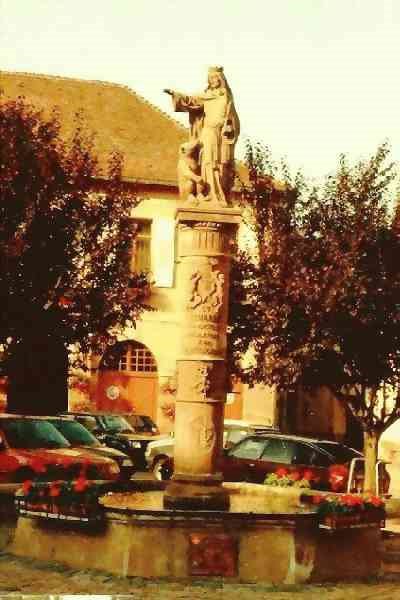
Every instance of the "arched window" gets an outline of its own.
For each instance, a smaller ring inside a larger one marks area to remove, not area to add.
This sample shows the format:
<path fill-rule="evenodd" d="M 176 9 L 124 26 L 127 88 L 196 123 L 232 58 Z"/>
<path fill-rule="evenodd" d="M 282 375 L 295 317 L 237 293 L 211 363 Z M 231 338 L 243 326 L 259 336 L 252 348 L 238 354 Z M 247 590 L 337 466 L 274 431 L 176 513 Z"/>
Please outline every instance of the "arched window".
<path fill-rule="evenodd" d="M 157 366 L 153 355 L 145 345 L 135 341 L 118 343 L 105 353 L 101 362 L 100 370 L 115 370 L 134 373 L 142 373 L 157 372 Z"/>

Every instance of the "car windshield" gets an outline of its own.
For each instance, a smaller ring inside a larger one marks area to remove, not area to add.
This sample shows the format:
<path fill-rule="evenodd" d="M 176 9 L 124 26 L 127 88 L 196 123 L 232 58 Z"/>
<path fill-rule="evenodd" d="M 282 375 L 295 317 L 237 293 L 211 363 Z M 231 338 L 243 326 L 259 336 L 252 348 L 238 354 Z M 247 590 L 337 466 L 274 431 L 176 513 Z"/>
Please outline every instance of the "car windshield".
<path fill-rule="evenodd" d="M 91 416 L 83 416 L 79 415 L 79 417 L 75 417 L 79 423 L 81 423 L 85 428 L 91 432 L 95 431 L 97 428 L 97 423 L 95 418 Z"/>
<path fill-rule="evenodd" d="M 145 432 L 151 432 L 157 428 L 155 424 L 149 416 L 143 415 L 127 415 L 125 418 L 136 431 Z"/>
<path fill-rule="evenodd" d="M 102 446 L 95 436 L 86 429 L 83 425 L 76 421 L 70 420 L 55 420 L 51 421 L 62 435 L 73 445 L 78 445 L 97 447 Z"/>
<path fill-rule="evenodd" d="M 363 455 L 359 452 L 347 446 L 333 442 L 317 442 L 316 446 L 330 454 L 334 460 L 334 462 L 341 463 L 345 463 L 350 461 L 354 458 L 362 458 Z"/>
<path fill-rule="evenodd" d="M 8 444 L 13 448 L 37 449 L 40 448 L 66 448 L 71 446 L 66 438 L 50 423 L 44 420 L 18 419 L 2 419 L 0 423 Z"/>
<path fill-rule="evenodd" d="M 134 433 L 134 430 L 126 420 L 126 419 L 120 416 L 116 415 L 108 415 L 106 416 L 101 416 L 101 419 L 107 431 L 111 433 Z"/>

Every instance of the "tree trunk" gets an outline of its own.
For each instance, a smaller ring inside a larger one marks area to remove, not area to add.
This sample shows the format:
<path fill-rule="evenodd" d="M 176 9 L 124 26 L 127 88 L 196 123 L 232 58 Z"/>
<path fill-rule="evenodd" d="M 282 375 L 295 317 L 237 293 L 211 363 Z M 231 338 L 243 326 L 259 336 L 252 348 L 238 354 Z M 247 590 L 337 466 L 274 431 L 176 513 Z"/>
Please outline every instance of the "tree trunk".
<path fill-rule="evenodd" d="M 376 467 L 378 452 L 378 446 L 379 436 L 377 432 L 369 431 L 364 433 L 364 445 L 365 467 L 364 492 L 368 492 L 375 494 L 378 492 L 376 478 Z"/>
<path fill-rule="evenodd" d="M 67 389 L 68 361 L 67 352 L 62 342 L 49 335 L 44 335 L 39 339 L 34 340 L 27 338 L 22 341 L 16 346 L 8 364 L 8 378 L 7 411 L 13 413 L 35 415 L 53 415 L 68 409 L 68 393 Z"/>

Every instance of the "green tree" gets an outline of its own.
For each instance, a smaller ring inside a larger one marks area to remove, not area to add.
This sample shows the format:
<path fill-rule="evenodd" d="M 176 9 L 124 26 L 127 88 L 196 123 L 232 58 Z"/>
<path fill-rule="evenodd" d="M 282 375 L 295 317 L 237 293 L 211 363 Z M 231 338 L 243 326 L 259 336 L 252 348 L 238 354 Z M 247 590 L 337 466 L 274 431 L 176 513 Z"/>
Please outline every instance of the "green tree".
<path fill-rule="evenodd" d="M 383 144 L 372 157 L 353 166 L 342 156 L 336 173 L 326 178 L 325 185 L 310 189 L 299 176 L 294 182 L 284 168 L 282 185 L 276 185 L 276 176 L 267 151 L 259 147 L 249 149 L 248 158 L 250 181 L 246 194 L 246 204 L 251 210 L 250 222 L 257 242 L 255 254 L 239 253 L 232 292 L 232 314 L 231 351 L 234 370 L 250 383 L 263 382 L 284 390 L 292 390 L 300 386 L 314 388 L 327 385 L 360 423 L 364 433 L 364 451 L 366 458 L 365 489 L 375 489 L 374 471 L 379 437 L 400 415 L 400 219 L 394 208 L 390 188 L 395 175 L 393 164 L 388 164 L 389 148 Z M 247 351 L 252 362 L 245 368 L 240 360 Z"/>
<path fill-rule="evenodd" d="M 2 98 L 0 104 L 0 316 L 1 370 L 9 379 L 8 406 L 10 411 L 35 414 L 50 414 L 67 407 L 67 379 L 69 350 L 71 346 L 84 352 L 113 340 L 117 329 L 135 321 L 143 309 L 140 297 L 132 296 L 129 289 L 140 287 L 140 281 L 135 281 L 129 268 L 135 231 L 131 218 L 131 210 L 138 201 L 135 193 L 124 185 L 121 176 L 122 158 L 115 154 L 110 156 L 108 173 L 101 173 L 93 148 L 93 140 L 85 131 L 82 117 L 77 115 L 75 135 L 69 145 L 60 137 L 60 122 L 56 112 L 47 118 L 21 98 L 12 101 Z"/>

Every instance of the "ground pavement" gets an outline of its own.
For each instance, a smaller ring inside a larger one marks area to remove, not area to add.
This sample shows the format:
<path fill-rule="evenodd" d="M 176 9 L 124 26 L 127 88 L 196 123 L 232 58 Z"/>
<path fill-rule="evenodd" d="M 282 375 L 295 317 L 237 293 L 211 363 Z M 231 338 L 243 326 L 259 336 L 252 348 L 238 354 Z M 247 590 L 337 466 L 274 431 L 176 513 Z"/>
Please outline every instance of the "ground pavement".
<path fill-rule="evenodd" d="M 345 584 L 289 586 L 243 585 L 211 580 L 193 580 L 190 584 L 173 582 L 152 581 L 135 578 L 120 577 L 98 572 L 72 570 L 53 563 L 44 563 L 29 559 L 16 558 L 0 552 L 0 600 L 6 597 L 10 600 L 10 595 L 15 595 L 15 599 L 19 600 L 20 595 L 24 595 L 24 600 L 28 600 L 26 595 L 35 594 L 90 594 L 113 595 L 116 600 L 124 600 L 120 597 L 128 595 L 131 600 L 202 600 L 259 600 L 267 598 L 274 600 L 400 600 L 400 579 L 393 581 L 387 580 Z"/>

